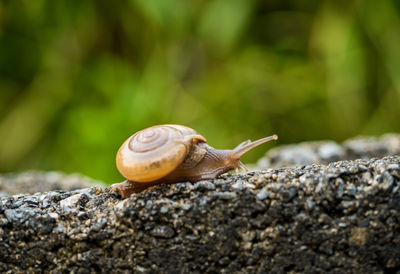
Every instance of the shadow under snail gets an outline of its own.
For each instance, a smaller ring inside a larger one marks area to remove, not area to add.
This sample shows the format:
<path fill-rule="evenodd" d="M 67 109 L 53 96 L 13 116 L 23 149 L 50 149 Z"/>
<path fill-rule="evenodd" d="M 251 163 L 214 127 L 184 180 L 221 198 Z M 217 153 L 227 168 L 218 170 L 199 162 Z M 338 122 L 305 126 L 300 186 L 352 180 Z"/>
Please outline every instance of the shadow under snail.
<path fill-rule="evenodd" d="M 127 180 L 112 186 L 112 191 L 120 194 L 124 199 L 134 193 L 138 193 L 152 186 L 160 184 L 171 184 L 181 182 L 196 182 L 202 180 L 213 179 L 222 174 L 240 167 L 247 171 L 247 169 L 240 160 L 240 157 L 248 151 L 257 146 L 271 140 L 277 140 L 277 135 L 266 137 L 253 142 L 249 140 L 243 142 L 231 150 L 223 150 L 215 149 L 208 145 L 206 139 L 194 130 L 188 127 L 180 125 L 167 124 L 154 126 L 140 131 L 134 134 L 123 143 L 118 152 L 116 158 L 116 164 L 119 171 Z"/>

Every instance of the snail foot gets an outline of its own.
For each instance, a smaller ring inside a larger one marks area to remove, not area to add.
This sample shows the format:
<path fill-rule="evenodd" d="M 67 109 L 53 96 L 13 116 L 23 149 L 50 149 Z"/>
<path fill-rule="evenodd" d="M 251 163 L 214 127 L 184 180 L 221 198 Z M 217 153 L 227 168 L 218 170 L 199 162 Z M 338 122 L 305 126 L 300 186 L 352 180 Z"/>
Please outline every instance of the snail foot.
<path fill-rule="evenodd" d="M 130 181 L 128 180 L 124 180 L 126 181 L 120 183 L 114 184 L 111 187 L 111 192 L 114 192 L 121 196 L 124 199 L 129 197 L 133 194 L 135 193 L 139 193 L 143 191 L 152 185 L 153 184 L 147 183 L 139 183 Z"/>

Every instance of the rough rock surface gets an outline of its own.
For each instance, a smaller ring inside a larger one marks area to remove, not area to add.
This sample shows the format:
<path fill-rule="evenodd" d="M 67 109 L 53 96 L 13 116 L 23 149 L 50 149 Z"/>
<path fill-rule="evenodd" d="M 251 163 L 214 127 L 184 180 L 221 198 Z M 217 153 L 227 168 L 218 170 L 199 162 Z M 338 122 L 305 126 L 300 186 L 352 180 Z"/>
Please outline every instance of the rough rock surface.
<path fill-rule="evenodd" d="M 400 156 L 392 156 L 380 159 L 336 162 L 328 165 L 314 165 L 235 175 L 228 174 L 216 180 L 157 187 L 122 201 L 116 195 L 97 187 L 71 191 L 53 191 L 28 195 L 18 195 L 0 198 L 0 272 L 21 273 L 31 272 L 76 273 L 100 272 L 113 273 L 202 273 L 207 272 L 238 273 L 279 273 L 290 272 L 325 273 L 400 273 Z"/>
<path fill-rule="evenodd" d="M 382 157 L 390 155 L 400 155 L 400 134 L 390 133 L 377 137 L 370 137 L 362 136 L 349 139 L 340 144 L 333 141 L 324 141 L 304 142 L 299 144 L 279 146 L 268 151 L 265 156 L 258 161 L 255 169 L 261 169 L 287 167 L 302 165 L 319 164 L 327 164 L 332 162 L 341 160 L 368 159 L 375 157 Z"/>
<path fill-rule="evenodd" d="M 26 193 L 33 194 L 37 192 L 43 192 L 55 190 L 61 190 L 59 189 L 70 191 L 78 189 L 91 187 L 92 185 L 105 186 L 103 183 L 78 174 L 73 174 L 67 175 L 61 172 L 57 172 L 25 171 L 27 172 L 18 173 L 0 174 L 0 196 L 5 196 Z"/>

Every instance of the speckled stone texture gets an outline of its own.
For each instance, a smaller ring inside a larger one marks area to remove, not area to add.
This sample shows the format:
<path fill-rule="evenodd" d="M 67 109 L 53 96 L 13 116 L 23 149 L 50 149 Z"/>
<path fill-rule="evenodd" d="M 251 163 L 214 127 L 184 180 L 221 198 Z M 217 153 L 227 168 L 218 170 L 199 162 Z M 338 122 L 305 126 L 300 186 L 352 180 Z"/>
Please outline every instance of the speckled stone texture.
<path fill-rule="evenodd" d="M 255 273 L 326 273 L 400 273 L 400 156 L 392 156 L 379 159 L 336 162 L 326 166 L 314 165 L 249 173 L 240 175 L 227 175 L 212 181 L 202 181 L 195 184 L 185 183 L 158 187 L 125 200 L 121 200 L 113 194 L 96 187 L 72 191 L 55 191 L 30 195 L 19 195 L 1 198 L 0 221 L 0 272 L 21 273 L 33 272 L 74 273 L 104 272 L 111 273 Z"/>

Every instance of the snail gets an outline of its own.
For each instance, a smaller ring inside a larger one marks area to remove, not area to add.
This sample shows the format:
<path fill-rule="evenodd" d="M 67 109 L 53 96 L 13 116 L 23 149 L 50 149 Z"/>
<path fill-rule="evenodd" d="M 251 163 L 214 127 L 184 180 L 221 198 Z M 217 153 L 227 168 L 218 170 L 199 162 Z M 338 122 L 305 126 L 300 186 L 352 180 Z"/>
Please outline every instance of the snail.
<path fill-rule="evenodd" d="M 249 140 L 243 142 L 231 150 L 223 150 L 215 149 L 208 145 L 206 139 L 194 130 L 188 127 L 180 125 L 167 124 L 154 126 L 140 131 L 134 134 L 125 141 L 118 151 L 116 158 L 116 166 L 119 171 L 127 180 L 112 186 L 112 191 L 116 192 L 124 198 L 128 197 L 134 193 L 138 193 L 152 186 L 160 184 L 170 184 L 187 181 L 192 182 L 216 178 L 222 174 L 240 167 L 248 171 L 239 158 L 245 153 L 255 147 L 271 140 L 277 140 L 277 135 L 266 137 L 253 142 Z"/>

